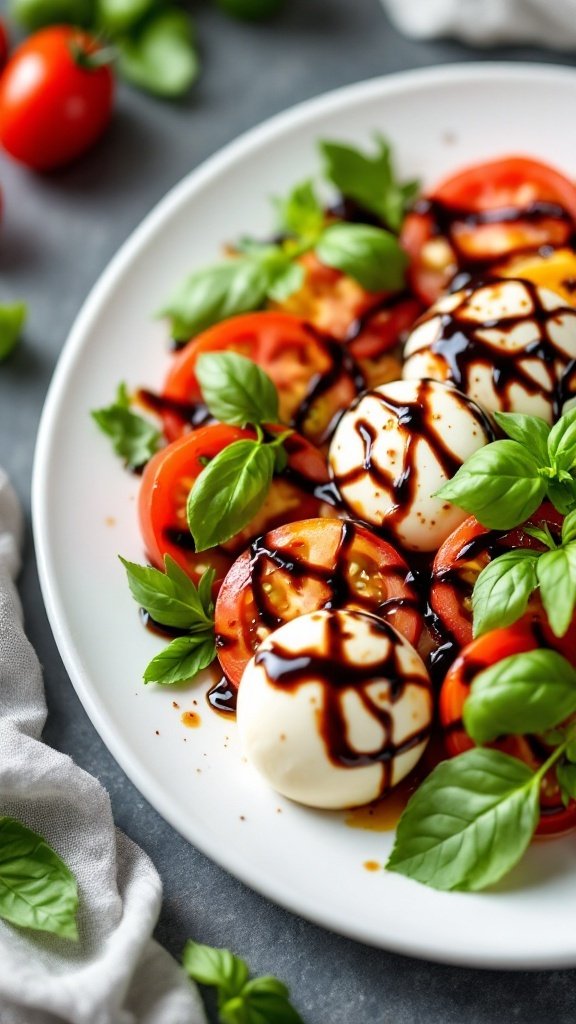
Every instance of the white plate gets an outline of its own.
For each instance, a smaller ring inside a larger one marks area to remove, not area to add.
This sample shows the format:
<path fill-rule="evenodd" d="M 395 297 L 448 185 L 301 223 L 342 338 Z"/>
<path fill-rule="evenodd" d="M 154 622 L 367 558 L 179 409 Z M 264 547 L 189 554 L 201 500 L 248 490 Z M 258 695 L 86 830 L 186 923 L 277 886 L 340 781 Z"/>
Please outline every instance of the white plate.
<path fill-rule="evenodd" d="M 38 439 L 33 486 L 34 525 L 41 583 L 54 634 L 71 679 L 94 725 L 126 773 L 157 810 L 185 837 L 249 885 L 301 915 L 341 933 L 372 944 L 423 957 L 470 965 L 504 967 L 555 967 L 576 965 L 574 838 L 536 846 L 499 890 L 480 895 L 438 893 L 397 875 L 365 870 L 365 860 L 385 861 L 393 835 L 352 829 L 344 824 L 343 815 L 309 811 L 277 798 L 239 758 L 234 725 L 209 711 L 200 686 L 177 693 L 140 684 L 141 670 L 162 642 L 143 630 L 116 555 L 143 560 L 134 512 L 138 481 L 123 471 L 88 412 L 109 402 L 120 380 L 157 388 L 168 363 L 165 327 L 150 317 L 183 274 L 217 256 L 221 243 L 247 231 L 264 235 L 271 225 L 270 194 L 280 194 L 318 168 L 315 140 L 328 136 L 367 144 L 375 128 L 390 138 L 401 174 L 429 182 L 464 163 L 519 151 L 550 160 L 569 173 L 576 171 L 576 135 L 572 129 L 576 100 L 576 73 L 568 69 L 522 65 L 475 64 L 406 73 L 353 86 L 304 104 L 245 135 L 185 179 L 152 212 L 116 256 L 89 297 L 68 339 L 47 399 Z M 202 727 L 192 730 L 181 725 L 180 710 L 198 710 Z"/>

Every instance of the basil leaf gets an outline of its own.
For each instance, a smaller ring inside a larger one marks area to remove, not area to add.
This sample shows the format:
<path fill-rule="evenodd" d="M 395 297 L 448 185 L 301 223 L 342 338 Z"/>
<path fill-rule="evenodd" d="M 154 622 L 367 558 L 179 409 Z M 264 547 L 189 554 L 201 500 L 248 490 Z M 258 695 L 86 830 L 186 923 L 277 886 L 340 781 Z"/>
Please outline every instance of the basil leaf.
<path fill-rule="evenodd" d="M 534 456 L 517 442 L 510 440 L 499 440 L 491 443 L 473 453 L 460 468 L 452 479 L 438 491 L 438 495 L 471 513 L 487 528 L 504 530 L 511 529 L 527 520 L 539 506 L 546 492 L 546 483 L 539 474 L 539 466 Z"/>
<path fill-rule="evenodd" d="M 125 384 L 121 383 L 118 388 L 115 402 L 108 406 L 91 412 L 92 417 L 103 433 L 110 437 L 115 453 L 123 459 L 128 467 L 133 469 L 140 468 L 160 449 L 161 434 L 151 422 L 129 410 L 130 401 Z"/>
<path fill-rule="evenodd" d="M 569 471 L 576 466 L 576 406 L 559 419 L 557 423 L 551 429 L 548 440 L 548 449 L 550 464 L 561 470 Z"/>
<path fill-rule="evenodd" d="M 21 332 L 27 316 L 27 307 L 23 302 L 10 305 L 0 305 L 0 361 L 4 360 L 12 353 L 19 341 L 21 336 Z"/>
<path fill-rule="evenodd" d="M 576 510 L 575 510 L 566 515 L 562 525 L 562 532 L 561 536 L 563 545 L 567 545 L 576 540 Z"/>
<path fill-rule="evenodd" d="M 248 980 L 249 972 L 247 963 L 226 949 L 214 948 L 189 940 L 184 949 L 182 962 L 184 969 L 193 980 L 200 984 L 217 988 L 223 997 L 230 998 L 241 992 Z"/>
<path fill-rule="evenodd" d="M 198 584 L 198 595 L 205 615 L 209 620 L 213 619 L 215 603 L 212 595 L 213 591 L 213 586 L 216 575 L 216 570 L 211 568 L 205 570 Z"/>
<path fill-rule="evenodd" d="M 213 631 L 177 637 L 162 651 L 150 661 L 144 672 L 143 677 L 145 683 L 153 682 L 162 685 L 172 685 L 176 683 L 190 681 L 202 670 L 210 665 L 216 656 L 214 636 Z"/>
<path fill-rule="evenodd" d="M 553 633 L 559 637 L 565 634 L 572 620 L 576 603 L 576 542 L 566 547 L 543 553 L 538 560 L 537 573 L 542 602 Z"/>
<path fill-rule="evenodd" d="M 518 862 L 529 845 L 539 817 L 539 780 L 524 763 L 498 751 L 476 748 L 438 765 L 414 793 L 399 821 L 394 847 L 386 868 L 442 890 L 479 890 L 494 884 Z"/>
<path fill-rule="evenodd" d="M 369 156 L 349 145 L 333 142 L 320 142 L 320 150 L 324 160 L 324 174 L 345 197 L 352 199 L 365 209 L 379 216 L 389 228 L 396 232 L 400 229 L 406 210 L 414 199 L 419 189 L 418 181 L 401 185 L 396 181 L 391 164 L 390 147 L 381 135 L 375 135 L 376 155 Z"/>
<path fill-rule="evenodd" d="M 324 210 L 315 193 L 313 183 L 309 180 L 296 186 L 285 199 L 276 199 L 275 204 L 277 209 L 279 225 L 279 230 L 300 238 L 316 238 L 323 228 L 325 221 Z"/>
<path fill-rule="evenodd" d="M 540 649 L 510 656 L 501 660 L 478 674 L 474 680 L 463 708 L 463 720 L 467 732 L 476 743 L 487 743 L 502 735 L 511 734 L 540 733 L 557 726 L 576 710 L 576 671 L 563 656 L 554 650 Z"/>
<path fill-rule="evenodd" d="M 565 515 L 571 512 L 576 506 L 576 480 L 565 480 L 561 481 L 553 479 L 548 481 L 546 492 L 547 496 L 561 514 Z"/>
<path fill-rule="evenodd" d="M 543 466 L 548 465 L 549 460 L 547 443 L 550 432 L 550 427 L 543 418 L 517 413 L 493 412 L 492 416 L 500 428 L 512 439 L 527 447 L 527 448 Z"/>
<path fill-rule="evenodd" d="M 305 272 L 303 266 L 297 263 L 292 263 L 287 266 L 285 270 L 278 275 L 269 287 L 267 294 L 269 298 L 277 302 L 282 302 L 291 295 L 298 291 L 303 287 L 305 280 Z"/>
<path fill-rule="evenodd" d="M 566 806 L 571 800 L 576 799 L 576 764 L 559 763 L 556 769 L 557 779 L 560 786 L 563 800 Z"/>
<path fill-rule="evenodd" d="M 248 424 L 276 423 L 278 419 L 278 395 L 274 384 L 263 370 L 251 360 L 234 352 L 216 352 L 202 354 L 196 363 L 195 371 L 202 393 L 203 400 L 213 417 L 223 423 L 244 427 Z"/>
<path fill-rule="evenodd" d="M 156 5 L 156 0 L 97 0 L 97 12 L 98 20 L 102 27 L 112 34 L 125 32 L 142 20 Z"/>
<path fill-rule="evenodd" d="M 543 527 L 530 526 L 524 525 L 523 528 L 523 532 L 540 541 L 544 546 L 550 550 L 555 550 L 557 545 L 551 533 L 549 525 L 546 522 Z"/>
<path fill-rule="evenodd" d="M 128 561 L 120 556 L 120 560 L 126 570 L 130 589 L 133 597 L 150 615 L 159 624 L 188 630 L 196 627 L 209 628 L 213 626 L 213 618 L 200 594 L 199 590 L 205 578 L 212 582 L 214 577 L 213 570 L 208 570 L 203 576 L 198 589 L 187 575 L 170 556 L 165 555 L 165 573 L 152 567 L 139 565 Z"/>
<path fill-rule="evenodd" d="M 285 985 L 273 977 L 261 977 L 249 981 L 244 987 L 240 995 L 232 1003 L 228 1003 L 221 1006 L 219 1012 L 223 1024 L 283 1024 L 303 1024 L 301 1017 L 289 1002 L 289 992 Z"/>
<path fill-rule="evenodd" d="M 337 223 L 327 228 L 321 236 L 316 247 L 316 255 L 323 264 L 339 270 L 356 280 L 362 287 L 371 292 L 400 290 L 404 285 L 408 258 L 394 235 L 380 228 L 359 224 Z"/>
<path fill-rule="evenodd" d="M 41 836 L 11 817 L 0 817 L 0 917 L 14 925 L 49 932 L 68 939 L 78 939 L 76 916 L 78 905 L 78 895 L 76 882 L 71 872 L 60 857 Z"/>
<path fill-rule="evenodd" d="M 187 508 L 188 523 L 198 552 L 225 542 L 243 529 L 260 509 L 266 498 L 273 476 L 275 457 L 272 447 L 250 440 L 242 440 L 233 443 L 223 450 L 209 463 L 196 480 L 189 496 Z"/>
<path fill-rule="evenodd" d="M 474 636 L 479 636 L 493 629 L 509 625 L 521 617 L 525 611 L 530 597 L 537 585 L 536 570 L 538 555 L 525 549 L 514 549 L 494 559 L 480 572 L 475 584 L 472 597 Z"/>
<path fill-rule="evenodd" d="M 186 93 L 199 74 L 199 59 L 195 48 L 191 22 L 187 14 L 177 8 L 161 11 L 145 24 L 135 37 L 126 38 L 117 41 L 119 56 L 118 62 L 120 74 L 131 83 L 151 93 L 164 98 L 176 98 Z"/>
<path fill-rule="evenodd" d="M 31 33 L 48 25 L 55 24 L 70 24 L 75 26 L 86 27 L 90 25 L 93 17 L 93 0 L 11 0 L 9 7 L 10 15 Z"/>

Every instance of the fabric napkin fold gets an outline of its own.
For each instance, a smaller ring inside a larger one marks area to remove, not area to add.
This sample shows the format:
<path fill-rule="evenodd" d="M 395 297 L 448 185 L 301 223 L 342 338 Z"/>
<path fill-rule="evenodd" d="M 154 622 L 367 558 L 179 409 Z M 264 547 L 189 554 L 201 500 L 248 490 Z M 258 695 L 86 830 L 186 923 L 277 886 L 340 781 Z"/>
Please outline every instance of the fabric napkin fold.
<path fill-rule="evenodd" d="M 140 848 L 114 827 L 109 797 L 99 782 L 63 755 L 39 741 L 46 715 L 41 667 L 23 629 L 22 610 L 14 581 L 19 568 L 22 519 L 18 501 L 5 473 L 0 469 L 0 815 L 10 815 L 42 835 L 61 856 L 77 878 L 80 898 L 78 943 L 44 933 L 18 929 L 0 920 L 0 1024 L 206 1024 L 199 994 L 170 955 L 151 938 L 161 904 L 161 881 L 151 861 Z"/>
<path fill-rule="evenodd" d="M 507 43 L 530 43 L 570 51 L 576 44 L 576 0 L 380 0 L 391 19 L 401 32 L 417 38 L 455 37 L 468 43 L 485 46 Z"/>

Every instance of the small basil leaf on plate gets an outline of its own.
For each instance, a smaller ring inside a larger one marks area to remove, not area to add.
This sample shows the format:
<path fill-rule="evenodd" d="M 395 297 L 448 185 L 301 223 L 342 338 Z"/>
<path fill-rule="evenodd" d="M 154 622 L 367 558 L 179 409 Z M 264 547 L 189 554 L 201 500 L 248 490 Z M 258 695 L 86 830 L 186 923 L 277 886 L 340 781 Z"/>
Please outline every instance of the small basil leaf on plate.
<path fill-rule="evenodd" d="M 203 400 L 213 417 L 223 423 L 244 427 L 248 424 L 276 423 L 278 419 L 278 396 L 274 384 L 263 370 L 251 360 L 234 352 L 216 352 L 202 354 L 196 364 L 195 371 L 202 393 Z"/>
<path fill-rule="evenodd" d="M 207 570 L 197 588 L 188 576 L 168 554 L 165 558 L 166 571 L 162 572 L 150 566 L 142 566 L 119 557 L 126 570 L 130 589 L 133 597 L 150 615 L 159 624 L 181 629 L 204 628 L 213 626 L 213 617 L 206 602 L 206 589 L 210 587 L 214 577 L 213 570 Z"/>
<path fill-rule="evenodd" d="M 321 236 L 316 246 L 316 254 L 321 263 L 341 271 L 355 280 L 364 288 L 371 292 L 400 290 L 403 286 L 408 259 L 395 236 L 384 229 L 360 224 L 337 223 L 327 228 Z"/>
<path fill-rule="evenodd" d="M 148 420 L 132 412 L 129 407 L 130 401 L 125 385 L 120 383 L 115 402 L 108 406 L 91 412 L 92 417 L 102 432 L 110 437 L 115 453 L 124 460 L 127 467 L 134 469 L 142 467 L 159 449 L 161 441 L 161 435 L 157 428 Z"/>
<path fill-rule="evenodd" d="M 530 842 L 539 817 L 539 781 L 524 763 L 498 751 L 477 748 L 439 764 L 414 793 L 399 821 L 395 844 L 386 868 L 441 890 L 480 890 L 496 883 L 520 860 Z"/>
<path fill-rule="evenodd" d="M 209 463 L 196 480 L 188 498 L 187 509 L 188 523 L 197 551 L 202 551 L 227 541 L 245 527 L 264 503 L 273 477 L 275 454 L 272 447 L 252 440 L 242 440 L 233 443 L 223 450 Z"/>
<path fill-rule="evenodd" d="M 174 98 L 184 95 L 196 79 L 199 72 L 199 60 L 195 47 L 191 21 L 185 12 L 175 8 L 160 11 L 144 24 L 137 34 L 117 41 L 119 70 L 122 76 L 136 86 L 163 98 Z"/>
<path fill-rule="evenodd" d="M 324 210 L 315 192 L 313 184 L 310 179 L 295 186 L 286 198 L 275 200 L 278 217 L 278 224 L 279 230 L 300 238 L 316 237 L 323 228 L 325 220 Z"/>
<path fill-rule="evenodd" d="M 576 603 L 576 543 L 573 542 L 565 547 L 543 553 L 538 560 L 537 575 L 542 602 L 554 635 L 559 637 L 565 634 L 572 620 Z"/>
<path fill-rule="evenodd" d="M 542 465 L 548 465 L 548 449 L 547 444 L 550 431 L 550 426 L 541 418 L 537 416 L 531 416 L 517 413 L 493 412 L 493 417 L 498 425 L 510 439 L 514 440 L 525 446 Z"/>
<path fill-rule="evenodd" d="M 197 271 L 188 277 L 173 294 L 161 313 L 171 319 L 173 337 L 179 341 L 183 341 L 228 317 L 258 309 L 265 302 L 267 291 L 267 282 L 263 280 L 258 263 L 250 259 L 241 257 Z"/>
<path fill-rule="evenodd" d="M 27 308 L 24 303 L 17 303 L 9 305 L 0 305 L 0 361 L 6 359 L 16 347 L 20 339 L 22 330 L 27 316 Z"/>
<path fill-rule="evenodd" d="M 397 182 L 392 168 L 390 145 L 379 135 L 375 136 L 376 153 L 370 156 L 356 148 L 342 143 L 326 141 L 320 143 L 320 149 L 324 162 L 325 177 L 332 182 L 342 195 L 357 202 L 362 208 L 378 215 L 391 230 L 398 232 L 407 209 L 418 193 L 418 182 L 412 181 L 402 185 Z"/>
<path fill-rule="evenodd" d="M 73 875 L 60 857 L 41 836 L 12 817 L 0 817 L 0 917 L 14 925 L 52 933 L 67 939 L 78 939 L 76 916 L 78 905 L 77 885 Z"/>
<path fill-rule="evenodd" d="M 514 549 L 495 558 L 480 572 L 475 584 L 472 597 L 474 636 L 479 636 L 493 629 L 509 625 L 521 617 L 525 611 L 530 597 L 537 585 L 536 568 L 538 553 L 524 549 Z"/>
<path fill-rule="evenodd" d="M 460 468 L 452 479 L 439 490 L 438 495 L 476 516 L 486 528 L 504 530 L 511 529 L 527 520 L 539 506 L 546 492 L 546 483 L 539 474 L 539 464 L 532 454 L 514 440 L 499 440 L 491 443 L 473 453 Z"/>
<path fill-rule="evenodd" d="M 563 656 L 554 650 L 540 649 L 513 655 L 503 659 L 478 674 L 474 679 L 463 709 L 463 719 L 466 730 L 476 743 L 487 743 L 502 735 L 511 734 L 540 733 L 557 726 L 576 710 L 576 671 Z"/>
<path fill-rule="evenodd" d="M 182 961 L 184 969 L 191 978 L 198 983 L 203 985 L 217 988 L 221 997 L 230 998 L 241 992 L 249 978 L 249 970 L 245 961 L 234 955 L 229 949 L 215 948 L 189 940 L 184 949 Z"/>
<path fill-rule="evenodd" d="M 143 677 L 145 683 L 154 683 L 167 686 L 192 680 L 199 672 L 210 665 L 216 656 L 215 644 L 213 631 L 188 635 L 175 638 L 169 645 L 150 661 L 144 672 Z"/>

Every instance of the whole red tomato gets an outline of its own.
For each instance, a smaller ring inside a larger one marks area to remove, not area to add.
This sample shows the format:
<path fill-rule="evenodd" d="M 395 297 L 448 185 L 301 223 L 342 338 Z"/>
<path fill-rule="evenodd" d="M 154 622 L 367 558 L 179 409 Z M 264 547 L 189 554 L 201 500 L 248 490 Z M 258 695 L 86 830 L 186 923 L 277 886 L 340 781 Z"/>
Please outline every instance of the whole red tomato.
<path fill-rule="evenodd" d="M 110 119 L 114 87 L 113 75 L 109 67 L 100 61 L 97 42 L 87 33 L 68 26 L 52 26 L 33 34 L 14 51 L 0 79 L 0 143 L 17 160 L 37 170 L 49 170 L 68 163 L 86 151 L 101 135 Z"/>

